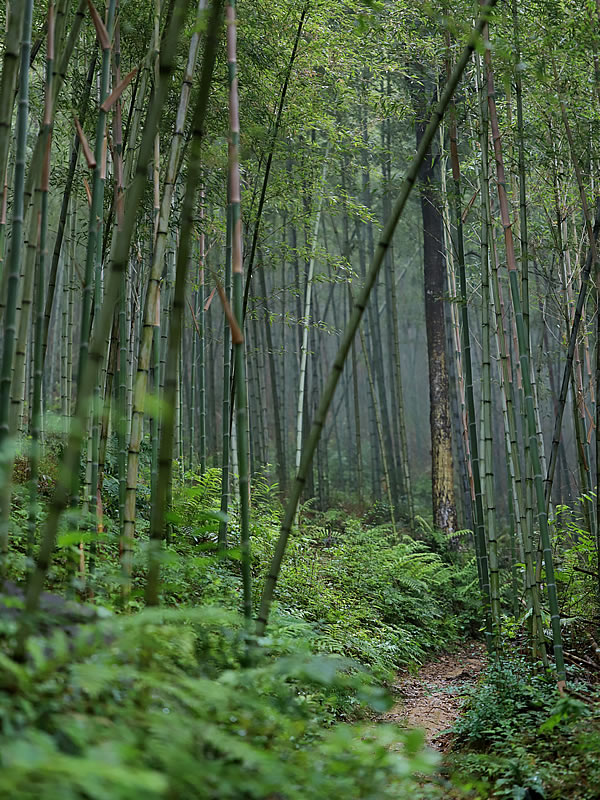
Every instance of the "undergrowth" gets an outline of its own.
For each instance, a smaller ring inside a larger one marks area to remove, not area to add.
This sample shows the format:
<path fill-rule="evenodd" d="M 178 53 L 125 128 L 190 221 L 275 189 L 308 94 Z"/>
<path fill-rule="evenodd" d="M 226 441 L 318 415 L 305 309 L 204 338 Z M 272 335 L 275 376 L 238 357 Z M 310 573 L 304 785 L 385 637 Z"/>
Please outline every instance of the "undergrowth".
<path fill-rule="evenodd" d="M 580 678 L 578 670 L 571 668 L 568 675 L 570 690 L 578 694 L 559 697 L 554 679 L 539 668 L 537 672 L 522 658 L 506 650 L 500 659 L 489 666 L 478 686 L 473 689 L 465 710 L 455 726 L 454 754 L 450 758 L 450 768 L 455 771 L 458 783 L 473 789 L 469 797 L 520 800 L 593 800 L 600 795 L 600 713 L 597 708 L 600 694 Z"/>
<path fill-rule="evenodd" d="M 105 507 L 107 514 L 105 531 L 98 536 L 85 518 L 65 515 L 49 577 L 50 594 L 38 617 L 26 664 L 16 663 L 11 656 L 23 600 L 17 588 L 0 605 L 0 795 L 21 798 L 116 800 L 123 798 L 330 798 L 341 793 L 350 798 L 392 798 L 416 793 L 423 776 L 432 773 L 438 757 L 424 748 L 422 735 L 370 721 L 391 702 L 381 684 L 400 666 L 415 667 L 430 653 L 457 640 L 472 626 L 478 611 L 470 590 L 476 575 L 474 561 L 405 534 L 394 535 L 379 513 L 379 525 L 339 511 L 315 512 L 310 503 L 303 507 L 283 565 L 267 637 L 257 643 L 238 614 L 241 597 L 237 509 L 228 517 L 228 552 L 218 552 L 220 472 L 187 475 L 185 485 L 176 488 L 161 568 L 161 610 L 143 610 L 148 522 L 144 491 L 140 491 L 132 592 L 124 615 L 121 606 L 118 528 L 114 521 L 119 488 L 111 478 L 109 458 Z M 262 481 L 254 486 L 252 539 L 254 599 L 256 605 L 279 530 L 281 510 L 274 488 Z M 9 574 L 18 584 L 31 565 L 26 556 L 27 486 L 14 494 Z M 84 584 L 78 572 L 81 543 L 87 553 L 93 537 L 96 545 L 96 569 Z M 79 594 L 92 603 L 92 616 L 74 619 L 74 605 L 61 598 Z"/>
<path fill-rule="evenodd" d="M 340 724 L 327 729 L 332 717 L 333 695 L 351 697 L 380 709 L 385 706 L 385 696 L 368 675 L 343 659 L 311 655 L 299 641 L 279 632 L 273 641 L 249 652 L 243 621 L 235 614 L 212 606 L 193 609 L 147 610 L 133 616 L 108 619 L 79 629 L 71 637 L 58 627 L 51 636 L 32 640 L 28 664 L 17 664 L 5 654 L 0 656 L 0 759 L 0 793 L 2 797 L 60 799 L 125 800 L 132 797 L 171 798 L 319 798 L 326 800 L 339 793 L 358 798 L 396 797 L 414 785 L 414 774 L 431 772 L 436 758 L 421 749 L 422 737 L 383 726 L 376 730 Z M 402 752 L 391 752 L 386 745 L 399 739 L 405 744 Z M 11 624 L 2 631 L 10 638 Z"/>
<path fill-rule="evenodd" d="M 132 593 L 122 614 L 117 514 L 118 490 L 109 461 L 105 489 L 106 526 L 101 536 L 93 530 L 93 519 L 65 514 L 45 598 L 24 665 L 11 658 L 23 598 L 15 588 L 0 606 L 0 794 L 16 798 L 116 800 L 140 796 L 173 800 L 192 798 L 328 799 L 340 793 L 349 798 L 483 798 L 592 800 L 600 795 L 600 718 L 592 703 L 597 696 L 572 670 L 569 677 L 580 698 L 558 698 L 553 681 L 516 655 L 523 620 L 506 620 L 504 656 L 487 669 L 456 726 L 455 748 L 442 773 L 420 734 L 372 722 L 373 715 L 387 708 L 391 698 L 382 687 L 399 668 L 415 668 L 435 652 L 478 632 L 479 600 L 475 560 L 463 543 L 468 531 L 445 537 L 420 518 L 417 532 L 392 531 L 381 503 L 359 517 L 340 508 L 318 513 L 309 502 L 302 507 L 283 563 L 267 636 L 257 642 L 238 613 L 241 603 L 238 520 L 235 506 L 228 519 L 228 549 L 218 551 L 220 471 L 192 474 L 175 491 L 161 567 L 161 609 L 143 609 L 148 542 L 147 487 L 140 485 Z M 553 536 L 570 536 L 578 552 L 559 562 L 557 573 L 563 599 L 577 595 L 568 607 L 575 616 L 565 619 L 566 641 L 582 635 L 578 621 L 591 613 L 590 576 L 579 568 L 582 559 L 593 566 L 590 541 L 567 510 L 561 510 Z M 275 487 L 258 479 L 253 491 L 252 534 L 254 603 L 256 607 L 279 531 L 281 509 Z M 30 567 L 26 554 L 28 506 L 27 475 L 14 493 L 8 575 L 19 583 Z M 83 581 L 78 572 L 82 545 L 87 553 L 93 538 L 97 547 L 95 572 Z M 87 598 L 87 612 L 77 617 L 68 595 Z"/>

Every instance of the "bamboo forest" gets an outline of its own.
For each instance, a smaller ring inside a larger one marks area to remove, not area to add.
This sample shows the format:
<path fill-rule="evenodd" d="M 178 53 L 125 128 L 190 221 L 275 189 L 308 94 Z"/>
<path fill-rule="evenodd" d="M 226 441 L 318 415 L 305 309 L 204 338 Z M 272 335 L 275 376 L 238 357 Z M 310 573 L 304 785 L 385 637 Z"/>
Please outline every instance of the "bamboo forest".
<path fill-rule="evenodd" d="M 0 797 L 15 800 L 473 800 L 595 800 L 600 792 L 600 0 L 279 0 L 0 0 Z"/>

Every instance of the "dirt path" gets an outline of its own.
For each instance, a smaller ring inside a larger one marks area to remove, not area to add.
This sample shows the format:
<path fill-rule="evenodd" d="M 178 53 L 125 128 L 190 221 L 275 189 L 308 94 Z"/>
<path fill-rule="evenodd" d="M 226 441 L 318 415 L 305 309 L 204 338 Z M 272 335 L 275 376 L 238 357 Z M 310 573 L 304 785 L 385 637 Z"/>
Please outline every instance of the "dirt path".
<path fill-rule="evenodd" d="M 399 674 L 394 688 L 398 691 L 400 698 L 393 708 L 382 717 L 382 721 L 399 724 L 403 727 L 424 729 L 427 743 L 436 750 L 443 751 L 447 746 L 451 736 L 446 732 L 458 718 L 463 701 L 465 689 L 476 681 L 486 662 L 484 645 L 478 642 L 469 641 L 456 652 L 443 655 L 421 667 L 417 675 Z"/>

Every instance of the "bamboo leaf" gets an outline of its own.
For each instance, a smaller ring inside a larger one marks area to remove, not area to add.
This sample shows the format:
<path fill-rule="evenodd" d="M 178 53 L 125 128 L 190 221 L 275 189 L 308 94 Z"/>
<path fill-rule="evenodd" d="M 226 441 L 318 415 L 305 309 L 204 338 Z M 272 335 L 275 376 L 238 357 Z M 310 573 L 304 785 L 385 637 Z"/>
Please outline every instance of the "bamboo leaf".
<path fill-rule="evenodd" d="M 208 311 L 212 302 L 214 295 L 216 291 L 216 286 L 211 292 L 209 296 L 204 305 L 204 312 Z"/>
<path fill-rule="evenodd" d="M 89 184 L 86 178 L 84 178 L 84 186 L 89 207 L 90 205 L 91 207 L 92 200 L 91 191 L 89 185 Z"/>
<path fill-rule="evenodd" d="M 102 20 L 91 0 L 88 0 L 88 7 L 96 30 L 97 36 L 103 50 L 111 50 L 111 45 L 110 38 Z"/>
<path fill-rule="evenodd" d="M 218 283 L 216 288 L 222 303 L 225 315 L 231 330 L 232 344 L 241 344 L 244 340 L 242 332 L 236 320 L 224 290 L 220 283 Z"/>
<path fill-rule="evenodd" d="M 105 100 L 100 107 L 103 112 L 108 112 L 120 97 L 134 77 L 138 70 L 138 67 L 135 67 L 113 90 L 109 96 Z"/>
<path fill-rule="evenodd" d="M 95 169 L 96 165 L 96 161 L 80 123 L 76 116 L 74 119 L 78 137 L 80 141 L 86 162 L 89 169 Z"/>
<path fill-rule="evenodd" d="M 187 299 L 187 303 L 192 317 L 195 328 L 199 338 L 201 339 L 203 338 L 198 325 L 197 319 L 192 306 L 189 300 L 190 299 Z"/>

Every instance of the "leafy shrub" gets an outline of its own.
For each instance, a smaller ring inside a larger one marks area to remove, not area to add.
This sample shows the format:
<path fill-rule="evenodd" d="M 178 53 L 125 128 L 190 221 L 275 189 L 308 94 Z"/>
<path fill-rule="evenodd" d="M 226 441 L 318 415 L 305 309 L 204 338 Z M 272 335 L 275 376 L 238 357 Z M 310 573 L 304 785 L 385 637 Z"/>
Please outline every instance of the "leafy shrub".
<path fill-rule="evenodd" d="M 154 610 L 80 629 L 71 640 L 59 629 L 50 639 L 31 642 L 31 661 L 24 666 L 0 655 L 0 795 L 15 798 L 118 800 L 138 796 L 184 800 L 280 797 L 293 800 L 307 797 L 326 800 L 339 794 L 353 798 L 380 798 L 404 796 L 416 786 L 415 772 L 429 773 L 436 762 L 433 754 L 421 751 L 421 738 L 384 725 L 375 729 L 340 725 L 324 732 L 326 699 L 333 690 L 382 701 L 383 697 L 364 674 L 339 659 L 311 656 L 287 643 L 291 654 L 274 658 L 266 648 L 252 651 L 249 665 L 243 621 L 236 615 L 209 606 L 190 611 Z M 402 750 L 390 750 L 389 743 L 402 743 Z"/>
<path fill-rule="evenodd" d="M 598 557 L 595 534 L 585 529 L 582 516 L 577 509 L 572 509 L 567 506 L 558 506 L 553 520 L 552 533 L 557 552 L 556 567 L 556 576 L 563 613 L 570 618 L 577 616 L 591 618 L 596 614 L 596 590 Z M 589 504 L 592 498 L 585 495 L 578 502 L 582 504 Z"/>
<path fill-rule="evenodd" d="M 509 743 L 525 730 L 536 731 L 547 717 L 555 699 L 556 691 L 555 684 L 544 674 L 532 674 L 530 668 L 523 659 L 516 657 L 495 662 L 485 671 L 483 683 L 475 689 L 466 711 L 456 724 L 455 730 L 460 740 L 473 748 L 497 747 Z"/>
<path fill-rule="evenodd" d="M 491 665 L 485 673 L 482 683 L 474 689 L 465 712 L 455 725 L 456 749 L 467 748 L 466 753 L 453 756 L 452 761 L 461 774 L 479 778 L 483 783 L 478 790 L 486 797 L 532 800 L 536 798 L 577 798 L 591 800 L 600 795 L 600 769 L 598 765 L 600 750 L 600 715 L 592 712 L 586 703 L 569 696 L 559 697 L 555 683 L 548 675 L 532 673 L 532 667 L 519 657 L 511 656 Z M 571 680 L 578 690 L 586 690 Z"/>

